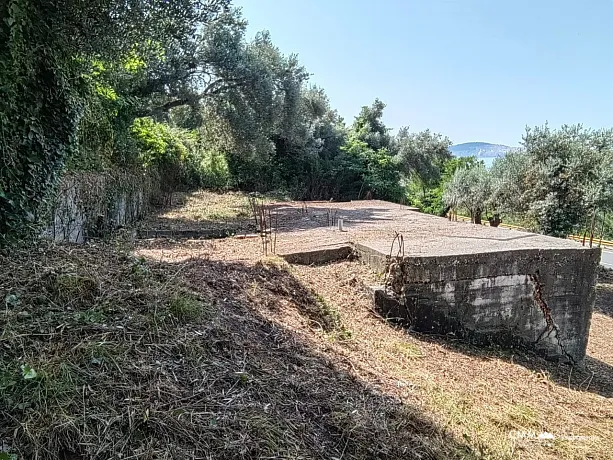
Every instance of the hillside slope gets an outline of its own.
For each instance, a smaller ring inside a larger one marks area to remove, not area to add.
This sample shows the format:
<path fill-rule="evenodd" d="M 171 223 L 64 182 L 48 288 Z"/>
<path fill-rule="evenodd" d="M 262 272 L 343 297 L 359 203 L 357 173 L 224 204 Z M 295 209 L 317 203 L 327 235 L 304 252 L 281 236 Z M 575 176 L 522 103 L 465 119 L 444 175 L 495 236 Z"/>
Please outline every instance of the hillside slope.
<path fill-rule="evenodd" d="M 128 238 L 82 246 L 42 245 L 0 257 L 0 298 L 5 299 L 0 315 L 0 449 L 24 458 L 73 460 L 106 459 L 386 459 L 553 459 L 608 458 L 613 450 L 613 353 L 609 344 L 613 326 L 613 281 L 600 280 L 585 369 L 557 365 L 521 351 L 471 347 L 454 339 L 413 333 L 381 318 L 373 310 L 369 286 L 382 283 L 381 277 L 355 259 L 318 266 L 290 266 L 273 257 L 263 257 L 261 239 L 188 240 L 156 239 L 132 241 Z M 249 206 L 243 196 L 195 193 L 151 222 L 205 227 L 238 220 Z"/>
<path fill-rule="evenodd" d="M 509 151 L 513 149 L 509 146 L 497 144 L 492 144 L 484 142 L 471 142 L 467 143 L 464 143 L 451 146 L 450 150 L 454 156 L 463 157 L 473 156 L 479 158 L 493 158 L 502 156 Z"/>
<path fill-rule="evenodd" d="M 300 281 L 282 263 L 259 259 L 258 242 L 246 242 L 255 257 L 240 261 L 232 258 L 231 250 L 217 251 L 205 241 L 190 244 L 166 242 L 140 250 L 141 257 L 104 245 L 78 247 L 45 245 L 1 259 L 0 292 L 8 305 L 0 313 L 0 458 L 52 460 L 126 459 L 323 459 L 408 458 L 435 459 L 472 457 L 471 451 L 417 408 L 381 391 L 351 372 L 352 365 L 335 352 L 313 346 L 313 339 L 325 344 L 348 339 L 337 312 Z"/>

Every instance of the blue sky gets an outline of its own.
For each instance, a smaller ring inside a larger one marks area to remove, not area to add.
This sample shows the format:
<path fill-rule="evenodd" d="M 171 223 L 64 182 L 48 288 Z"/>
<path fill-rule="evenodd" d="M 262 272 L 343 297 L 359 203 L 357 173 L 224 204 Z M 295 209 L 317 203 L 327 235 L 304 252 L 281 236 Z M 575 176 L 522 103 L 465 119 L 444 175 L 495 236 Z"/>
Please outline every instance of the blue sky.
<path fill-rule="evenodd" d="M 581 123 L 591 128 L 613 127 L 613 0 L 378 0 L 234 0 L 249 22 L 248 37 L 261 30 L 269 30 L 274 43 L 286 54 L 295 53 L 312 75 L 311 82 L 325 88 L 333 106 L 350 123 L 363 105 L 369 105 L 377 97 L 387 104 L 384 120 L 392 129 L 407 125 L 414 130 L 430 129 L 448 135 L 455 143 L 478 141 L 517 145 L 526 125 L 540 125 L 547 121 L 553 128 L 565 123 Z"/>

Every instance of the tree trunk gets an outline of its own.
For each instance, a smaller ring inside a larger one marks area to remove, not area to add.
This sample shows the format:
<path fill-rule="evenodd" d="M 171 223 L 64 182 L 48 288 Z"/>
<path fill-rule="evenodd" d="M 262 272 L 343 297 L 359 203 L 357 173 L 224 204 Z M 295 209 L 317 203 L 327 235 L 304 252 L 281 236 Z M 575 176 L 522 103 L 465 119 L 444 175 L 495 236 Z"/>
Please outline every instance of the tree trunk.
<path fill-rule="evenodd" d="M 488 220 L 491 227 L 498 227 L 502 221 L 500 218 L 499 214 L 494 214 L 493 217 L 489 217 Z"/>
<path fill-rule="evenodd" d="M 474 213 L 474 223 L 480 225 L 482 224 L 482 211 L 481 209 L 477 209 Z"/>
<path fill-rule="evenodd" d="M 590 249 L 592 247 L 594 234 L 596 219 L 596 211 L 594 211 L 591 222 L 590 229 L 590 240 L 589 245 Z"/>

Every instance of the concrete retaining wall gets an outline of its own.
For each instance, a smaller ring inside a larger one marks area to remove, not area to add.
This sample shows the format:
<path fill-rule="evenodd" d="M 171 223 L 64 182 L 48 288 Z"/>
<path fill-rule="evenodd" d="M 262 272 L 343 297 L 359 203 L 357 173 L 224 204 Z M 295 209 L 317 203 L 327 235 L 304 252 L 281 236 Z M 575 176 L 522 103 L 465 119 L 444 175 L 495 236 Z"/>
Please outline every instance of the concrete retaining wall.
<path fill-rule="evenodd" d="M 518 250 L 454 256 L 412 257 L 391 260 L 387 292 L 379 291 L 374 294 L 377 307 L 387 316 L 395 317 L 418 331 L 445 334 L 450 333 L 478 344 L 496 343 L 506 346 L 525 346 L 548 358 L 577 363 L 584 360 L 594 299 L 600 249 L 575 249 Z M 375 259 L 375 268 L 383 261 Z"/>
<path fill-rule="evenodd" d="M 51 218 L 47 227 L 43 232 L 43 236 L 62 242 L 82 243 L 92 236 L 101 236 L 119 227 L 130 224 L 142 218 L 148 212 L 153 188 L 150 178 L 133 174 L 122 174 L 115 176 L 101 174 L 84 173 L 68 175 L 63 178 L 58 188 L 51 212 Z"/>
<path fill-rule="evenodd" d="M 314 250 L 279 255 L 290 264 L 306 265 L 319 265 L 328 263 L 334 261 L 346 259 L 350 258 L 353 254 L 353 248 L 349 245 L 342 245 L 326 248 L 321 248 Z"/>

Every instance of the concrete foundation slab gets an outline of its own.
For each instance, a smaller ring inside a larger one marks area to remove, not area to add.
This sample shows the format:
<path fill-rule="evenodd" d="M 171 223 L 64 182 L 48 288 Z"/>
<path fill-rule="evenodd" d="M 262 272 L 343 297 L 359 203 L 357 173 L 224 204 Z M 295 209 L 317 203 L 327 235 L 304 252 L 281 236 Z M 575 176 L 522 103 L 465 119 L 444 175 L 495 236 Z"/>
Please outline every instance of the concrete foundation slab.
<path fill-rule="evenodd" d="M 386 315 L 397 319 L 418 331 L 445 334 L 451 333 L 475 343 L 497 343 L 502 345 L 527 347 L 548 358 L 577 363 L 584 359 L 594 299 L 600 249 L 584 248 L 577 242 L 518 231 L 450 221 L 416 212 L 404 206 L 378 201 L 360 201 L 348 203 L 310 203 L 304 211 L 304 204 L 281 204 L 277 209 L 285 218 L 286 227 L 279 230 L 278 252 L 289 261 L 296 263 L 322 263 L 339 255 L 329 248 L 354 248 L 357 254 L 376 271 L 386 274 L 387 284 L 385 289 L 375 291 L 375 304 Z M 345 232 L 339 231 L 329 216 L 343 216 Z M 298 224 L 291 228 L 292 214 Z"/>

